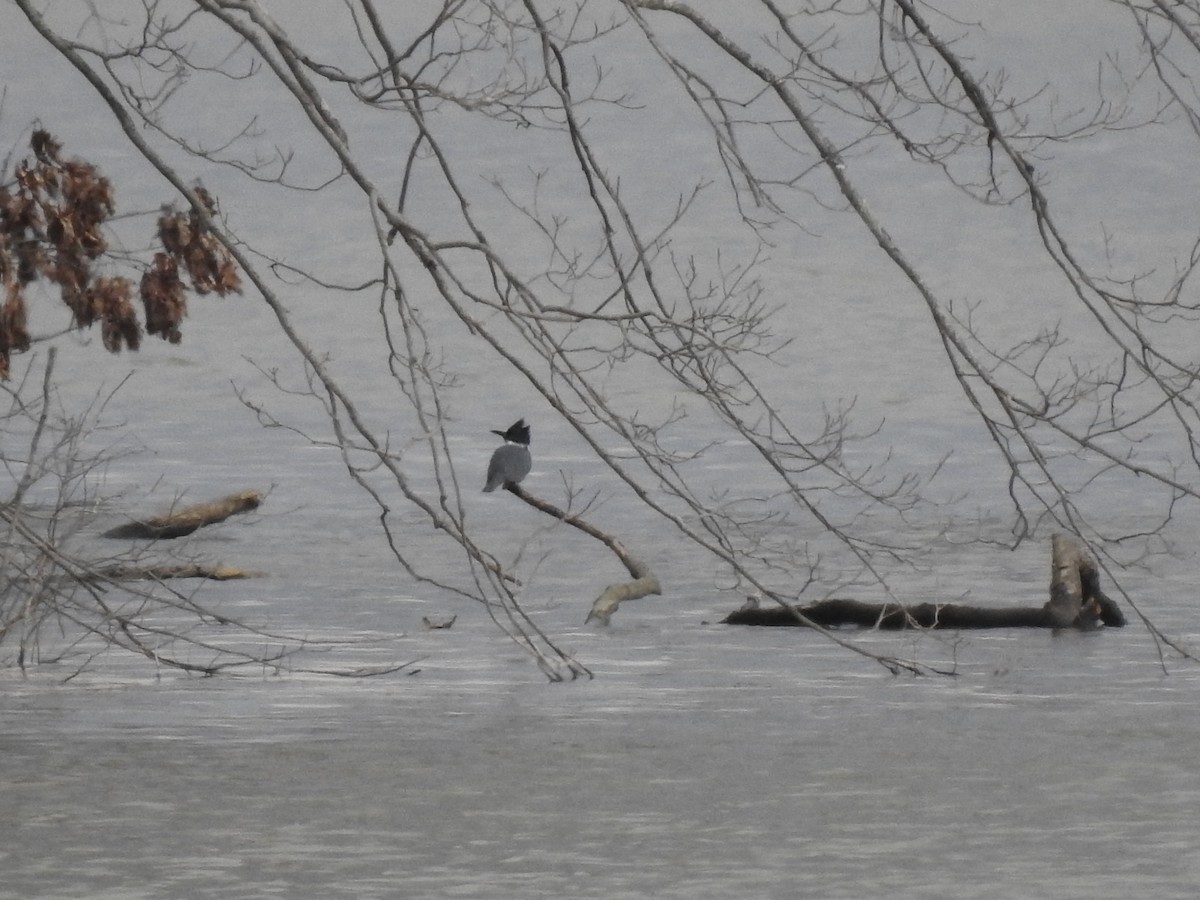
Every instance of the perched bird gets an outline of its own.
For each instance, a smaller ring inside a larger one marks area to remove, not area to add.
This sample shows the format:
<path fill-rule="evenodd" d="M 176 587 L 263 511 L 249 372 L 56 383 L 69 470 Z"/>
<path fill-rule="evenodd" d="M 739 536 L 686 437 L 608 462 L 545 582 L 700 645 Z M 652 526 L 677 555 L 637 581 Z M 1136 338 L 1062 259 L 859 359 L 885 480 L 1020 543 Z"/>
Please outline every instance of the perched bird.
<path fill-rule="evenodd" d="M 521 419 L 504 431 L 493 430 L 492 432 L 502 437 L 506 442 L 494 451 L 489 464 L 484 492 L 491 492 L 504 485 L 519 483 L 530 471 L 532 462 L 529 446 L 531 435 L 531 428 Z"/>

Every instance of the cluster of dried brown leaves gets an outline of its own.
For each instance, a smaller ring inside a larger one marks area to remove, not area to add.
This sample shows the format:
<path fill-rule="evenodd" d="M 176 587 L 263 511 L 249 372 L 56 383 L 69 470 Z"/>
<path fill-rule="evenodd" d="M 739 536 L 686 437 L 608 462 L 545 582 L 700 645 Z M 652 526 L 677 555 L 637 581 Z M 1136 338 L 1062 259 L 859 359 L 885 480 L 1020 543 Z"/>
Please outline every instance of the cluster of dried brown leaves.
<path fill-rule="evenodd" d="M 0 311 L 0 378 L 8 378 L 11 353 L 27 351 L 31 341 L 26 326 L 26 286 L 40 278 L 59 286 L 63 302 L 71 310 L 73 324 L 81 328 L 100 322 L 103 343 L 110 352 L 139 348 L 142 329 L 133 305 L 133 283 L 128 278 L 99 275 L 94 266 L 109 247 L 102 228 L 115 209 L 112 185 L 90 164 L 77 159 L 63 160 L 60 143 L 40 128 L 31 136 L 32 157 L 20 161 L 10 181 L 0 185 L 0 278 L 4 295 Z M 204 225 L 195 209 L 186 214 L 168 205 L 158 219 L 158 239 L 162 247 L 142 276 L 138 292 L 144 308 L 145 330 L 175 344 L 181 339 L 179 326 L 186 313 L 186 288 L 180 273 L 184 272 L 197 294 L 240 292 L 240 279 L 230 254 Z M 196 192 L 210 215 L 216 215 L 216 202 L 200 187 Z"/>

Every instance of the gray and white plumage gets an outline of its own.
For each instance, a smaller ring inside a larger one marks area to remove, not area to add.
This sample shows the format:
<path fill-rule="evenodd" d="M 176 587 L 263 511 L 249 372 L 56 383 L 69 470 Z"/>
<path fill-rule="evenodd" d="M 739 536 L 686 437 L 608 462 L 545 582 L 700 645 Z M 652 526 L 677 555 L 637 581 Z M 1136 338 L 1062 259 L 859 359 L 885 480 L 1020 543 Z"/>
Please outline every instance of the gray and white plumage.
<path fill-rule="evenodd" d="M 489 464 L 484 492 L 492 492 L 497 488 L 507 484 L 517 484 L 530 472 L 532 461 L 529 446 L 531 435 L 531 428 L 521 419 L 504 431 L 492 430 L 504 439 L 505 443 L 494 451 Z"/>

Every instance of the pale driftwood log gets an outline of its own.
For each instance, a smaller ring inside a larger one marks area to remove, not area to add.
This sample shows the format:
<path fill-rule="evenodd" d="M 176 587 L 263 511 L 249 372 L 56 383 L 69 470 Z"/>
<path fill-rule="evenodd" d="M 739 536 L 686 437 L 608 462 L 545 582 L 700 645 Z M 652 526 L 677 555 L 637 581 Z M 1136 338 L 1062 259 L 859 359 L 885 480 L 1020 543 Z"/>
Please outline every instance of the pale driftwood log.
<path fill-rule="evenodd" d="M 263 493 L 256 491 L 245 491 L 240 493 L 227 496 L 219 500 L 169 512 L 143 521 L 134 521 L 115 527 L 104 533 L 107 538 L 156 540 L 177 538 L 190 534 L 202 527 L 220 522 L 234 515 L 254 510 L 264 501 Z"/>
<path fill-rule="evenodd" d="M 1041 607 L 990 607 L 929 603 L 906 606 L 894 603 L 871 604 L 849 599 L 831 599 L 803 607 L 779 606 L 760 608 L 755 600 L 724 618 L 722 623 L 761 626 L 821 627 L 854 626 L 892 630 L 910 628 L 944 629 L 1026 628 L 1066 628 L 1123 627 L 1127 622 L 1118 605 L 1105 595 L 1099 586 L 1099 572 L 1094 560 L 1074 540 L 1057 533 L 1052 538 L 1050 600 Z"/>
<path fill-rule="evenodd" d="M 234 567 L 222 566 L 178 565 L 162 566 L 113 566 L 99 570 L 95 573 L 97 577 L 115 581 L 158 580 L 185 578 L 197 578 L 213 580 L 234 580 L 261 577 L 261 573 L 252 572 Z"/>
<path fill-rule="evenodd" d="M 629 572 L 633 580 L 609 585 L 594 602 L 585 622 L 595 621 L 608 626 L 612 615 L 621 603 L 651 595 L 661 595 L 661 586 L 656 576 L 646 564 L 630 554 L 616 538 L 600 530 L 586 521 L 528 493 L 517 484 L 504 484 L 505 489 L 536 509 L 580 530 L 605 544 L 618 558 Z"/>

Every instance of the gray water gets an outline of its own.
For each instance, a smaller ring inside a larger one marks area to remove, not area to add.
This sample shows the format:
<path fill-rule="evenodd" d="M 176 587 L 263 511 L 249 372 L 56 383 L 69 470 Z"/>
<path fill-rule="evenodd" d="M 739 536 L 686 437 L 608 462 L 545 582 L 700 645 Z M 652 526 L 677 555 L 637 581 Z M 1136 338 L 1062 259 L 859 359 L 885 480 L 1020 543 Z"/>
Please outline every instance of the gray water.
<path fill-rule="evenodd" d="M 955 670 L 952 677 L 897 676 L 811 632 L 730 628 L 715 623 L 743 600 L 720 572 L 614 489 L 595 516 L 652 559 L 666 592 L 622 607 L 609 629 L 582 624 L 593 597 L 623 572 L 577 535 L 551 528 L 506 496 L 468 498 L 481 535 L 546 558 L 521 600 L 534 619 L 596 677 L 549 685 L 525 653 L 497 631 L 480 607 L 424 593 L 401 578 L 379 535 L 376 511 L 347 484 L 338 454 L 261 425 L 232 399 L 231 379 L 307 429 L 321 429 L 319 409 L 270 392 L 244 357 L 268 368 L 291 360 L 266 312 L 247 299 L 193 303 L 183 343 L 114 359 L 68 338 L 60 355 L 64 374 L 87 373 L 80 397 L 134 372 L 108 410 L 130 452 L 107 468 L 106 490 L 119 496 L 95 525 L 248 487 L 270 492 L 262 510 L 194 535 L 184 552 L 265 573 L 259 580 L 203 586 L 199 598 L 225 615 L 281 635 L 331 642 L 300 657 L 307 668 L 409 664 L 393 675 L 361 679 L 264 671 L 200 680 L 109 653 L 75 677 L 73 664 L 0 673 L 0 896 L 65 898 L 256 897 L 605 897 L 1193 898 L 1200 892 L 1200 671 L 1162 651 L 1141 627 L 1084 634 L 1005 632 L 935 636 L 860 635 L 864 647 Z M 781 284 L 799 273 L 812 296 L 845 298 L 833 317 L 805 295 L 785 314 L 803 323 L 796 355 L 836 348 L 803 372 L 804 402 L 859 396 L 863 412 L 885 414 L 898 457 L 921 466 L 952 445 L 961 451 L 932 489 L 949 497 L 981 487 L 956 515 L 962 534 L 914 521 L 912 539 L 927 546 L 920 567 L 889 573 L 901 598 L 1040 604 L 1049 564 L 1045 535 L 1012 551 L 965 542 L 972 533 L 1004 537 L 976 472 L 986 456 L 930 347 L 919 310 L 872 283 L 884 271 L 852 228 L 831 224 L 820 242 L 782 264 Z M 535 419 L 535 485 L 553 487 L 558 472 L 591 473 L 579 445 L 484 360 L 467 360 L 454 439 L 482 473 L 492 443 L 487 431 L 523 414 Z M 949 239 L 956 250 L 934 276 L 986 300 L 1029 279 L 1027 247 L 1010 241 L 1003 210 L 978 234 L 950 222 L 908 235 L 918 259 L 931 265 Z M 77 77 L 46 62 L 14 69 L 1 125 L 11 135 L 35 112 L 83 144 L 91 131 L 100 164 L 122 170 L 111 127 L 78 97 Z M 1194 611 L 1194 530 L 1183 519 L 1171 535 L 1177 554 L 1122 573 L 1126 588 L 1168 634 L 1190 648 L 1200 643 Z M 1170 192 L 1146 207 L 1137 240 L 1187 243 L 1195 229 L 1194 175 L 1181 169 Z M 373 312 L 340 307 L 345 326 L 324 345 L 377 412 L 399 402 L 354 349 Z M 1082 217 L 1137 196 L 1170 143 L 1158 132 L 1129 150 L 1127 193 L 1082 198 Z M 37 46 L 9 7 L 0 10 L 0 49 L 17 61 Z M 1111 498 L 1111 515 L 1131 523 L 1149 512 L 1141 495 Z M 319 322 L 325 298 L 296 292 L 297 315 Z M 1051 44 L 1075 34 L 1067 13 L 1044 24 Z M 921 201 L 900 191 L 880 201 L 899 216 Z M 421 620 L 453 617 L 453 629 L 427 631 Z M 52 121 L 47 109 L 77 113 L 74 122 Z M 252 642 L 214 624 L 213 637 Z M 776 376 L 785 391 L 797 369 Z M 1004 40 L 1033 40 L 1017 27 Z"/>
<path fill-rule="evenodd" d="M 66 689 L 36 679 L 5 684 L 4 888 L 11 896 L 598 897 L 952 897 L 1192 897 L 1198 880 L 1195 676 L 1161 676 L 1133 634 L 972 636 L 957 652 L 972 663 L 957 680 L 892 678 L 851 660 L 814 635 L 789 631 L 734 631 L 658 611 L 582 643 L 599 676 L 591 682 L 552 687 L 521 676 L 520 660 L 484 666 L 445 650 L 412 677 L 359 683 L 301 678 L 96 684 Z"/>

